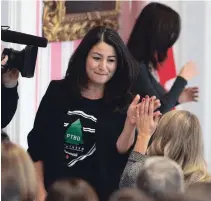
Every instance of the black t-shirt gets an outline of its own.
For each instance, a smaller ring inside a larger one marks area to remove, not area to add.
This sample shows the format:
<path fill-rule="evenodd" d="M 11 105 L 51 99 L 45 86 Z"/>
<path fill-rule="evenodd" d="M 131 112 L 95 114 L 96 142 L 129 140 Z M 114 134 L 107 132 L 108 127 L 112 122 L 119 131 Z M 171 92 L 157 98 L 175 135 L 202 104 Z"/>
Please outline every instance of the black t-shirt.
<path fill-rule="evenodd" d="M 71 105 L 66 113 L 64 123 L 64 153 L 65 167 L 68 177 L 76 177 L 81 178 L 87 181 L 92 185 L 96 186 L 97 181 L 96 180 L 96 176 L 98 168 L 97 166 L 96 151 L 96 135 L 101 135 L 96 130 L 97 125 L 99 116 L 102 110 L 103 104 L 101 99 L 97 100 L 91 100 L 83 98 L 78 101 L 72 102 Z"/>

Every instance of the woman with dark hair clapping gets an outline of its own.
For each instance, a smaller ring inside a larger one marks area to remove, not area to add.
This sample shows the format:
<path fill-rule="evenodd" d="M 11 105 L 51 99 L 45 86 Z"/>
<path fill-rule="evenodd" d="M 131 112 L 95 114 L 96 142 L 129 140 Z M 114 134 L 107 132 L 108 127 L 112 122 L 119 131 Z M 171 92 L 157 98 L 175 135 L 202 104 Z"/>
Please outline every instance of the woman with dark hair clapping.
<path fill-rule="evenodd" d="M 123 170 L 126 164 L 131 147 L 134 142 L 135 134 L 135 123 L 134 114 L 136 106 L 139 102 L 140 96 L 133 97 L 131 91 L 132 82 L 136 73 L 135 67 L 127 49 L 117 32 L 108 28 L 102 27 L 96 27 L 88 32 L 70 59 L 66 75 L 64 79 L 51 82 L 40 104 L 35 120 L 34 126 L 28 136 L 29 153 L 34 161 L 39 180 L 39 187 L 38 200 L 43 201 L 46 195 L 46 191 L 53 182 L 59 179 L 76 177 L 84 180 L 91 184 L 96 190 L 99 196 L 102 201 L 107 199 L 111 192 L 118 188 L 118 184 Z M 154 98 L 155 104 L 159 107 L 159 101 Z"/>

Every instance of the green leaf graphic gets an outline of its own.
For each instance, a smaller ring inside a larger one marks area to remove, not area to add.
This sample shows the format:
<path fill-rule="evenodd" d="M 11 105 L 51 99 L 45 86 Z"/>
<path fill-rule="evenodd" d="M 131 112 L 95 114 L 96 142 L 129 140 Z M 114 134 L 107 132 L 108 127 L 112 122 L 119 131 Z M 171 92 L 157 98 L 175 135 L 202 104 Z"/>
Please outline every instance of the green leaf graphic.
<path fill-rule="evenodd" d="M 66 131 L 65 136 L 65 142 L 67 143 L 76 145 L 83 144 L 83 138 L 82 127 L 80 119 L 77 120 L 70 125 Z"/>

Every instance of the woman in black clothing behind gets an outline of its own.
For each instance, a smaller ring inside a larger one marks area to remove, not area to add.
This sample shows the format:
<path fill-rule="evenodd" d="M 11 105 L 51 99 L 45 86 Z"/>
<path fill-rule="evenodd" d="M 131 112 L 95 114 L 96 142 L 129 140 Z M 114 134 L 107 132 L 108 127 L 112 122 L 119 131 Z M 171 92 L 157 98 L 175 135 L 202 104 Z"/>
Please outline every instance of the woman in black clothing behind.
<path fill-rule="evenodd" d="M 118 188 L 119 180 L 127 161 L 129 155 L 129 151 L 134 141 L 135 131 L 135 123 L 134 114 L 136 106 L 139 102 L 140 96 L 136 96 L 132 103 L 131 86 L 132 81 L 135 75 L 135 67 L 131 58 L 128 50 L 119 36 L 116 31 L 103 27 L 97 27 L 88 32 L 70 59 L 66 75 L 64 79 L 51 82 L 40 104 L 35 120 L 33 128 L 28 136 L 28 151 L 35 163 L 39 187 L 37 200 L 44 201 L 48 187 L 57 180 L 71 178 L 79 178 L 88 182 L 96 189 L 101 201 L 105 201 L 112 192 Z M 154 103 L 159 107 L 159 101 L 154 99 Z"/>
<path fill-rule="evenodd" d="M 163 87 L 159 84 L 153 76 L 151 71 L 157 70 L 158 64 L 162 64 L 167 58 L 167 53 L 169 48 L 172 48 L 179 36 L 181 28 L 181 20 L 179 14 L 175 11 L 169 7 L 163 4 L 153 2 L 145 6 L 136 21 L 127 44 L 127 46 L 132 55 L 139 64 L 140 68 L 139 69 L 140 71 L 137 82 L 135 82 L 135 90 L 142 91 L 142 93 L 150 96 L 155 95 L 161 102 L 161 106 L 159 109 L 161 113 L 165 113 L 178 104 L 187 102 L 192 101 L 197 101 L 198 88 L 196 87 L 184 88 L 188 81 L 190 80 L 198 74 L 195 66 L 193 62 L 188 62 L 182 69 L 178 75 L 170 91 L 166 92 Z"/>

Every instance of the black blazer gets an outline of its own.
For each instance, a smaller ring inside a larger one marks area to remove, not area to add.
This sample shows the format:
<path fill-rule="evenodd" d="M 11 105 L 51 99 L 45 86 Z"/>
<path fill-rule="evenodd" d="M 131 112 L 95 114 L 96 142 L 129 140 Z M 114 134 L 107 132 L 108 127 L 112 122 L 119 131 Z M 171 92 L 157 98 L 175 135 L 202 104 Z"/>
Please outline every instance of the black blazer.
<path fill-rule="evenodd" d="M 28 152 L 33 160 L 34 162 L 41 160 L 44 164 L 44 179 L 46 190 L 56 179 L 65 178 L 68 170 L 64 163 L 64 132 L 63 130 L 64 118 L 72 101 L 71 95 L 68 91 L 68 87 L 64 80 L 60 80 L 56 81 L 51 81 L 51 82 L 41 102 L 38 110 L 36 116 L 33 128 L 28 135 Z M 130 151 L 125 154 L 119 154 L 116 148 L 116 142 L 123 129 L 126 117 L 126 113 L 113 112 L 105 108 L 102 110 L 102 114 L 98 119 L 96 133 L 101 134 L 96 136 L 96 153 L 99 169 L 95 176 L 98 177 L 100 182 L 97 186 L 93 187 L 97 189 L 98 194 L 103 201 L 108 199 L 108 197 L 113 191 L 118 189 L 120 178 L 128 159 Z"/>
<path fill-rule="evenodd" d="M 134 93 L 140 94 L 140 96 L 144 96 L 149 95 L 150 97 L 152 96 L 156 96 L 161 102 L 161 106 L 159 109 L 161 113 L 163 113 L 167 112 L 172 109 L 172 108 L 178 104 L 178 100 L 179 96 L 185 87 L 187 83 L 187 81 L 183 78 L 179 76 L 178 75 L 172 87 L 168 93 L 157 81 L 153 76 L 149 70 L 148 66 L 142 63 L 139 68 L 138 75 L 135 81 L 132 89 Z"/>

